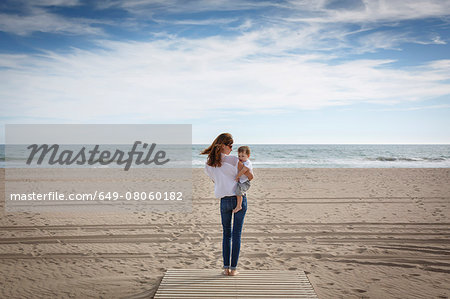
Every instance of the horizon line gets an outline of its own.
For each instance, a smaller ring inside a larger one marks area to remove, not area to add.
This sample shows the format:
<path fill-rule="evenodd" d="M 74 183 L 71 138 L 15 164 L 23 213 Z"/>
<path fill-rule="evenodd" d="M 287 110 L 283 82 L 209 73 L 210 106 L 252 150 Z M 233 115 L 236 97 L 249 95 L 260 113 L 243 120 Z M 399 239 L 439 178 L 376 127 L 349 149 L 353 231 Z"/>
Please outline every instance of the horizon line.
<path fill-rule="evenodd" d="M 254 145 L 450 145 L 450 143 L 247 143 L 245 144 Z M 192 143 L 192 145 L 206 145 L 211 143 Z M 233 143 L 236 144 L 241 144 L 243 145 L 245 143 Z"/>

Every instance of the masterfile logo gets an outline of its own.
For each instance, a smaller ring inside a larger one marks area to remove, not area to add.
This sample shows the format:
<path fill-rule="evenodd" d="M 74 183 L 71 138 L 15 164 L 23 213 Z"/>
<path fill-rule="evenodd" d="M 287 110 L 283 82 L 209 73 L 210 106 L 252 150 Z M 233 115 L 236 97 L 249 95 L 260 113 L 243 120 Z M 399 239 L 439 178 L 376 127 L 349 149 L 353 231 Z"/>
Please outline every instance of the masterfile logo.
<path fill-rule="evenodd" d="M 120 165 L 125 164 L 124 170 L 128 171 L 133 163 L 133 161 L 138 165 L 142 164 L 147 165 L 153 163 L 156 165 L 163 165 L 170 161 L 170 159 L 164 159 L 167 153 L 163 150 L 159 150 L 154 154 L 156 146 L 155 142 L 150 145 L 139 141 L 135 141 L 132 148 L 128 153 L 117 149 L 113 152 L 106 150 L 100 151 L 99 149 L 100 145 L 96 145 L 90 150 L 83 146 L 77 153 L 71 150 L 66 150 L 59 152 L 60 146 L 57 144 L 50 145 L 46 144 L 41 145 L 33 144 L 26 148 L 32 150 L 25 164 L 30 165 L 37 154 L 40 154 L 37 159 L 36 163 L 41 165 L 45 157 L 49 154 L 49 159 L 48 163 L 51 165 L 57 164 L 62 165 L 69 165 L 73 164 L 82 165 L 93 165 L 97 164 L 106 165 L 113 163 Z M 145 151 L 147 152 L 136 150 L 140 144 Z M 134 156 L 136 156 L 136 160 L 134 161 Z M 146 154 L 144 159 L 144 153 Z"/>
<path fill-rule="evenodd" d="M 67 211 L 78 209 L 89 212 L 141 211 L 145 209 L 152 211 L 171 211 L 190 212 L 192 208 L 192 125 L 162 125 L 156 124 L 134 125 L 77 125 L 54 125 L 6 125 L 5 164 L 5 188 L 6 208 L 9 212 L 22 211 L 30 211 L 39 212 L 48 210 Z"/>

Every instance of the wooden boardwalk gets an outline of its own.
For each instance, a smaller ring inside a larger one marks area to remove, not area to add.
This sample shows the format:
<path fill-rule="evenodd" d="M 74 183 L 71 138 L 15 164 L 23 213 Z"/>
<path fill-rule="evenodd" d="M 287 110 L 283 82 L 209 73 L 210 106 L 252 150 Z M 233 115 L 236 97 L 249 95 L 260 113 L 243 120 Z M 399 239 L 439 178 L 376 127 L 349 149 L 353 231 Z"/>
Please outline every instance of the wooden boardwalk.
<path fill-rule="evenodd" d="M 165 274 L 157 291 L 154 297 L 155 299 L 170 298 L 257 298 L 318 298 L 304 271 L 272 270 L 247 270 L 237 269 L 241 273 L 236 276 L 228 276 L 222 275 L 220 269 L 168 269 Z"/>

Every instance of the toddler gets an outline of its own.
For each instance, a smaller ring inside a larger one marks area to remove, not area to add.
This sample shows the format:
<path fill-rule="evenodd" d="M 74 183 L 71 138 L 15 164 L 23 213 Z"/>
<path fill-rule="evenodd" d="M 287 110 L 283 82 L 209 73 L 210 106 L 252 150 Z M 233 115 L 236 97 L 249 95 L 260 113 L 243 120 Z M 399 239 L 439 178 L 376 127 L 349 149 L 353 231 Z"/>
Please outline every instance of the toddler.
<path fill-rule="evenodd" d="M 239 160 L 245 165 L 241 170 L 236 177 L 237 185 L 236 191 L 237 201 L 237 205 L 233 212 L 235 213 L 242 209 L 242 197 L 250 187 L 250 181 L 246 175 L 243 174 L 249 171 L 253 174 L 252 165 L 251 161 L 249 160 L 250 154 L 250 148 L 247 146 L 242 146 L 238 148 L 238 154 Z"/>

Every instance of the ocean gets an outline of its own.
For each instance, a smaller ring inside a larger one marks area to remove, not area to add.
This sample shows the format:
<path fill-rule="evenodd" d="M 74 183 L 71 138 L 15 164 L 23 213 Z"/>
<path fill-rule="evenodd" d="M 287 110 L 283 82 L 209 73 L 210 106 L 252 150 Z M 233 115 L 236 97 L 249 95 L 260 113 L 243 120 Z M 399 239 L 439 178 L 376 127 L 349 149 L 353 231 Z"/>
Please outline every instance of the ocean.
<path fill-rule="evenodd" d="M 250 144 L 251 154 L 250 160 L 251 160 L 254 168 L 446 168 L 450 167 L 450 145 L 359 145 L 353 144 L 349 145 L 329 144 L 322 145 L 306 144 L 295 144 L 291 145 L 283 144 Z M 208 145 L 193 145 L 193 152 L 192 161 L 193 167 L 203 167 L 206 159 L 204 155 L 198 154 Z M 240 144 L 233 144 L 233 150 L 230 155 L 237 155 L 237 150 Z"/>
<path fill-rule="evenodd" d="M 291 145 L 281 144 L 249 144 L 251 151 L 251 159 L 254 168 L 450 168 L 450 145 L 387 145 L 383 144 L 377 145 L 359 145 L 353 144 L 349 145 L 329 144 L 322 145 L 306 144 L 295 144 Z M 0 144 L 0 168 L 11 167 L 17 167 L 27 159 L 24 151 L 7 155 L 8 167 L 5 162 L 5 146 Z M 203 144 L 194 144 L 192 148 L 192 168 L 203 168 L 207 157 L 199 153 L 209 145 Z M 179 166 L 191 165 L 188 155 L 183 154 L 183 161 L 179 161 Z M 238 144 L 234 144 L 231 155 L 237 155 Z M 169 151 L 168 156 L 175 157 L 177 150 Z"/>

